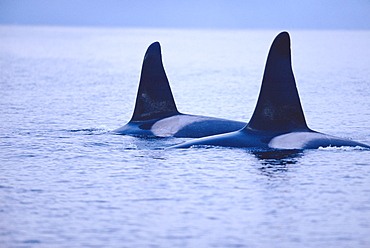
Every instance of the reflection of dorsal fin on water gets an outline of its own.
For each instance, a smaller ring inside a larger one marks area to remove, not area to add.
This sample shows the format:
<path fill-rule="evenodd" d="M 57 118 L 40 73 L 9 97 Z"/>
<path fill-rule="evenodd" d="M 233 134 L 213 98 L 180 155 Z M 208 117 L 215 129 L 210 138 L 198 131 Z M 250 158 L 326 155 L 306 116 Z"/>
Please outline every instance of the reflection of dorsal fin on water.
<path fill-rule="evenodd" d="M 291 63 L 290 38 L 288 32 L 282 32 L 277 36 L 272 44 L 267 60 L 260 92 L 257 104 L 251 119 L 246 129 L 251 129 L 269 132 L 277 132 L 281 133 L 295 131 L 303 131 L 308 129 L 305 119 L 297 89 Z"/>
<path fill-rule="evenodd" d="M 153 42 L 148 48 L 144 58 L 136 101 L 134 113 L 130 122 L 137 121 L 145 121 L 145 120 L 162 118 L 174 115 L 179 113 L 176 106 L 162 62 L 161 49 L 159 42 Z"/>

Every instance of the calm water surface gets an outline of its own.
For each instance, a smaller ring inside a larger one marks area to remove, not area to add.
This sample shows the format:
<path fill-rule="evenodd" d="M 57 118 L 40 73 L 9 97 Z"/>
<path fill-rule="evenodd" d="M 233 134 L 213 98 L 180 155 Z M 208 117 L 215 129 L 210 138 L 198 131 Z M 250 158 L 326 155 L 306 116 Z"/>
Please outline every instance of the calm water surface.
<path fill-rule="evenodd" d="M 271 42 L 280 31 L 114 29 L 0 26 L 0 117 L 0 247 L 370 247 L 370 151 L 356 148 L 332 148 L 294 152 L 260 151 L 220 148 L 177 150 L 163 150 L 168 146 L 181 142 L 186 139 L 143 139 L 113 134 L 109 131 L 119 127 L 131 118 L 143 56 L 148 45 L 157 39 L 161 42 L 164 63 L 179 110 L 185 113 L 215 116 L 248 122 L 256 103 L 265 61 Z M 336 136 L 345 137 L 370 144 L 370 66 L 370 31 L 305 31 L 291 30 L 294 72 L 308 124 L 313 129 Z"/>

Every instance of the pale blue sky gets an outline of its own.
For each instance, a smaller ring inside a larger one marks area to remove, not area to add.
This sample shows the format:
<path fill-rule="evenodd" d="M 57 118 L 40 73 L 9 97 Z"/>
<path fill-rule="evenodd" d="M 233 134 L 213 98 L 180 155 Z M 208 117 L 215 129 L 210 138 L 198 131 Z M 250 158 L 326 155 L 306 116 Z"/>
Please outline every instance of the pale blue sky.
<path fill-rule="evenodd" d="M 225 28 L 248 29 L 370 29 L 370 0 L 0 0 L 0 24 L 39 25 L 97 26 L 149 27 L 180 28 Z"/>

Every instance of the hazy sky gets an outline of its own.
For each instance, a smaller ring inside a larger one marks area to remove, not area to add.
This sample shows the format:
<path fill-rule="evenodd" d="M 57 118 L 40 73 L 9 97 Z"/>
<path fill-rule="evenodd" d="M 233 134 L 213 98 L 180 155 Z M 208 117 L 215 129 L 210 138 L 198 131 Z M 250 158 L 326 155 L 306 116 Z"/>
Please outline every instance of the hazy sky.
<path fill-rule="evenodd" d="M 91 26 L 157 27 L 176 28 L 200 28 L 277 29 L 370 29 L 370 0 L 0 0 L 0 24 L 54 25 Z"/>

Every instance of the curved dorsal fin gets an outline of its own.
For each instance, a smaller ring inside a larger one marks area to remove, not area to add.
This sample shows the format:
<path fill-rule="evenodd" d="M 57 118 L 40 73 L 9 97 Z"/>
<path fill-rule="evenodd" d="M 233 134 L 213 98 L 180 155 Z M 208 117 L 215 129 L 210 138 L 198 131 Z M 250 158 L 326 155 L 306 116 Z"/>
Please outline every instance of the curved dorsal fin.
<path fill-rule="evenodd" d="M 176 114 L 179 114 L 175 104 L 174 100 L 168 80 L 162 63 L 161 48 L 159 42 L 153 42 L 148 48 L 144 57 L 136 102 L 134 112 L 130 122 L 135 121 L 143 121 L 153 119 L 162 118 Z"/>
<path fill-rule="evenodd" d="M 261 87 L 259 96 L 255 110 L 249 123 L 246 128 L 270 132 L 279 132 L 283 133 L 308 129 L 305 119 L 297 89 L 291 63 L 290 38 L 288 32 L 282 32 L 276 37 L 271 46 L 267 60 Z"/>

